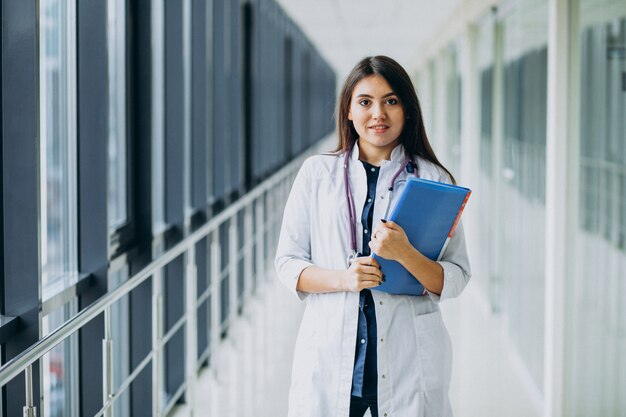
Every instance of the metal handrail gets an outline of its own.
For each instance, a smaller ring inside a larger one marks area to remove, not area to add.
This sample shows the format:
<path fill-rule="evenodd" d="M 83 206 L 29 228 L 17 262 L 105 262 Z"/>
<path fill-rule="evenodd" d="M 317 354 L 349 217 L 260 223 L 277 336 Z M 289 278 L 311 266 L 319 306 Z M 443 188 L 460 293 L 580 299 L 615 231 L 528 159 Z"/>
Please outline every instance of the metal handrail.
<path fill-rule="evenodd" d="M 207 223 L 153 261 L 131 278 L 112 291 L 104 295 L 89 306 L 77 314 L 61 326 L 32 345 L 24 351 L 0 367 L 0 387 L 4 386 L 59 344 L 103 312 L 114 303 L 126 295 L 166 265 L 187 251 L 199 241 L 207 236 L 224 222 L 282 180 L 295 166 L 299 166 L 304 158 L 303 156 L 294 160 L 211 219 Z"/>

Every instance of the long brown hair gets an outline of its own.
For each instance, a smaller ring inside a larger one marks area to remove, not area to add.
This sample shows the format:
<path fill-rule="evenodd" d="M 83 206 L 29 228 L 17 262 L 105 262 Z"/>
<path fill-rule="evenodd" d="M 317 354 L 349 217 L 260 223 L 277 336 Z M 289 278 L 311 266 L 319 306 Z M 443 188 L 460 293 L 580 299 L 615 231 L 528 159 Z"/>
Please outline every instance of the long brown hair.
<path fill-rule="evenodd" d="M 399 137 L 399 141 L 403 146 L 407 155 L 419 156 L 442 168 L 450 177 L 453 183 L 457 183 L 452 174 L 438 160 L 428 140 L 425 129 L 420 104 L 413 85 L 406 71 L 394 60 L 386 56 L 374 56 L 364 58 L 354 67 L 345 80 L 339 96 L 337 114 L 338 145 L 335 152 L 347 152 L 353 145 L 359 137 L 352 123 L 348 118 L 353 90 L 358 82 L 369 76 L 377 75 L 383 77 L 389 84 L 394 92 L 398 97 L 406 118 L 403 129 Z"/>

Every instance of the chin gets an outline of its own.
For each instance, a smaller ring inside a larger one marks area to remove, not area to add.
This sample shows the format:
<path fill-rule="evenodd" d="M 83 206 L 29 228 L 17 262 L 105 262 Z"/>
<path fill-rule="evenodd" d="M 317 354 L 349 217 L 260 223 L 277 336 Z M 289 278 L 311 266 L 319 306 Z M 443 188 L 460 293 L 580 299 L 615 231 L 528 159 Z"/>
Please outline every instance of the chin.
<path fill-rule="evenodd" d="M 375 138 L 370 138 L 366 139 L 367 142 L 375 146 L 380 147 L 394 147 L 400 142 L 396 139 L 385 139 L 377 137 L 373 137 Z"/>

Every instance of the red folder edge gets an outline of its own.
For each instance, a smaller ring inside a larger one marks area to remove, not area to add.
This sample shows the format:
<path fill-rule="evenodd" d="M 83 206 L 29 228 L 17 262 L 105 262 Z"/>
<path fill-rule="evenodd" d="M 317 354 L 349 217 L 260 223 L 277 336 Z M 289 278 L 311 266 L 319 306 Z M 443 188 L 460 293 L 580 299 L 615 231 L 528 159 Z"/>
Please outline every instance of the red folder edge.
<path fill-rule="evenodd" d="M 453 235 L 457 225 L 463 212 L 467 202 L 471 194 L 471 191 L 468 191 L 464 200 L 460 207 L 456 218 L 452 226 L 444 244 L 436 261 L 440 261 L 447 247 L 450 240 Z"/>

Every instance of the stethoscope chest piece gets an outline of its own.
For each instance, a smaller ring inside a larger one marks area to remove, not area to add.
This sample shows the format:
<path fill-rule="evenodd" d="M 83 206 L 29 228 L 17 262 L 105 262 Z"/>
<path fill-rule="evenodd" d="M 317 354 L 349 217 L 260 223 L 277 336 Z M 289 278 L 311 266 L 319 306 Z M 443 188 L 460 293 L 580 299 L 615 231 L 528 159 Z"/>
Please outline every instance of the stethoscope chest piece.
<path fill-rule="evenodd" d="M 353 252 L 349 254 L 346 258 L 347 267 L 349 268 L 356 258 L 360 256 L 360 255 L 358 252 L 354 251 Z"/>

